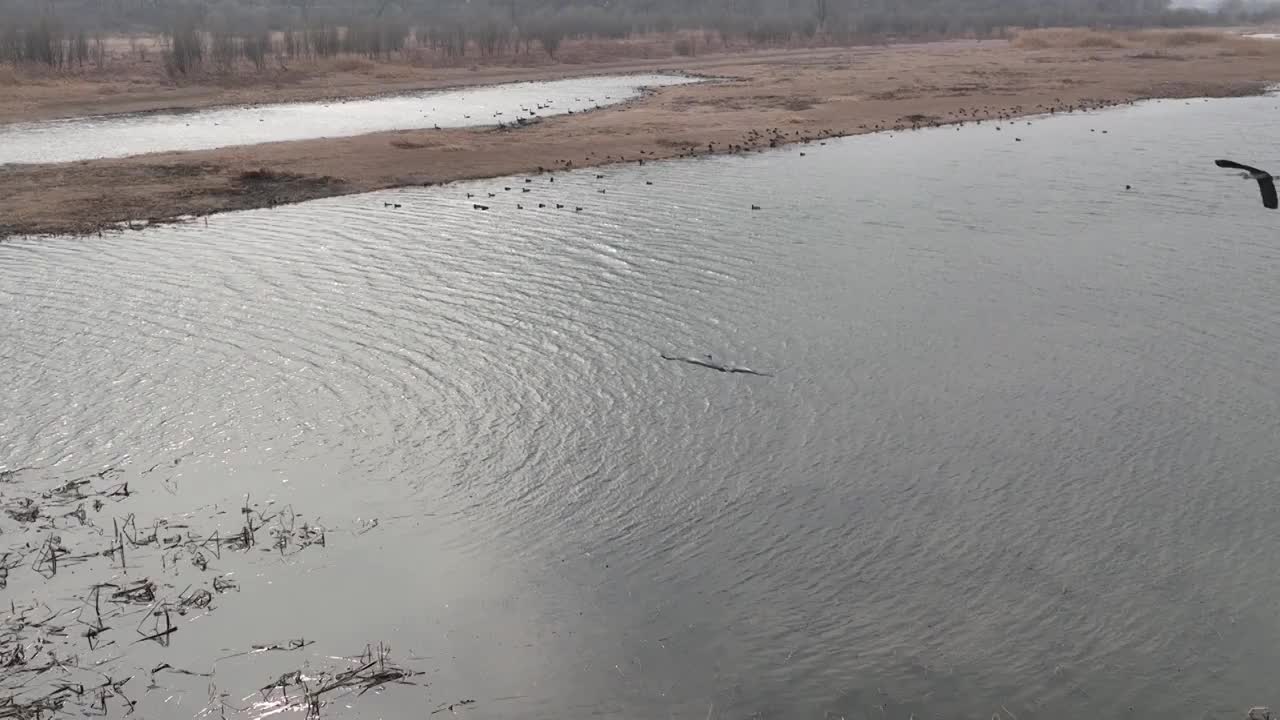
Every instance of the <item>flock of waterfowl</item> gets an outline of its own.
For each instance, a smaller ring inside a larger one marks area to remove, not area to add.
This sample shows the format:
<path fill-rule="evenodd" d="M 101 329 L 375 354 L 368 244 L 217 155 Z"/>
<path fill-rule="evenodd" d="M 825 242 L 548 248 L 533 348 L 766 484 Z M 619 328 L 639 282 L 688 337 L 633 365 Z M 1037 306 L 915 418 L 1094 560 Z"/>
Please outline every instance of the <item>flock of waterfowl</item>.
<path fill-rule="evenodd" d="M 520 111 L 512 120 L 503 120 L 504 113 L 496 110 L 491 117 L 497 119 L 497 129 L 502 130 L 526 126 L 539 121 L 538 111 L 551 110 L 554 103 L 550 98 L 540 103 L 536 103 L 534 108 L 521 106 Z M 603 108 L 599 101 L 593 97 L 587 97 L 586 102 L 592 103 L 594 109 L 598 110 Z M 565 112 L 570 115 L 576 114 L 574 110 L 570 108 Z M 604 96 L 604 102 L 612 101 L 612 96 Z M 575 97 L 573 102 L 583 102 L 583 98 Z M 465 115 L 465 119 L 470 119 L 470 115 Z"/>
<path fill-rule="evenodd" d="M 690 145 L 674 155 L 659 155 L 655 150 L 639 150 L 635 156 L 588 153 L 580 161 L 585 166 L 634 163 L 642 167 L 646 161 L 664 158 L 692 158 L 702 156 L 760 152 L 792 144 L 807 146 L 811 144 L 826 145 L 826 140 L 855 134 L 829 129 L 798 129 L 789 131 L 776 127 L 748 129 L 737 142 L 709 141 L 704 145 Z M 1032 108 L 1016 105 L 1008 107 L 978 106 L 950 111 L 944 119 L 917 114 L 903 116 L 894 124 L 858 125 L 860 132 L 869 132 L 917 130 L 949 124 L 962 126 L 967 122 L 981 123 L 985 120 L 1008 122 L 1030 113 L 1044 115 L 1101 109 L 1133 102 L 1087 101 L 1071 104 L 1058 100 L 1049 105 L 1039 104 Z M 570 171 L 576 168 L 574 158 L 561 158 L 554 168 L 537 167 L 537 176 L 547 176 L 548 182 L 555 183 L 555 171 Z M 569 209 L 566 204 L 557 202 L 517 203 L 515 209 Z M 522 107 L 521 111 L 535 118 L 538 111 L 550 107 L 552 100 L 532 108 Z M 487 212 L 494 206 L 490 203 L 472 202 L 472 209 Z M 468 200 L 481 200 L 477 193 L 467 192 Z M 750 210 L 756 211 L 764 209 L 760 204 L 751 203 Z M 488 200 L 499 197 L 498 192 L 486 192 Z M 573 212 L 582 212 L 584 207 L 573 205 Z M 607 188 L 597 188 L 598 193 L 607 195 Z M 511 186 L 504 186 L 502 192 L 513 192 Z M 500 129 L 513 126 L 499 121 Z M 499 119 L 504 113 L 495 111 L 494 117 Z M 521 188 L 522 194 L 531 192 L 530 188 Z M 606 175 L 597 173 L 595 178 L 603 179 Z M 800 149 L 799 156 L 806 157 L 806 152 Z M 532 178 L 525 178 L 524 183 L 533 183 Z"/>
<path fill-rule="evenodd" d="M 1016 121 L 1023 120 L 1027 126 L 1032 124 L 1026 117 L 1089 112 L 1125 105 L 1135 105 L 1135 100 L 1108 100 L 1088 99 L 1072 102 L 1055 97 L 1052 102 L 1026 106 L 1019 104 L 1006 107 L 979 105 L 948 110 L 942 117 L 916 113 L 902 116 L 894 123 L 859 124 L 859 132 L 899 132 L 952 125 L 958 130 L 967 124 L 981 125 L 984 121 L 993 122 L 995 130 L 1001 131 L 1006 123 L 1012 127 Z M 773 148 L 796 143 L 807 145 L 814 142 L 824 145 L 826 139 L 844 137 L 853 133 L 830 130 L 797 130 L 787 131 L 775 127 L 762 130 L 750 129 L 736 142 L 707 142 L 705 146 L 691 144 L 681 152 L 669 157 L 690 158 L 703 155 L 736 154 Z M 1261 188 L 1264 206 L 1275 210 L 1277 202 L 1271 175 L 1258 169 L 1219 159 L 1218 166 L 1243 170 L 1245 177 L 1256 180 Z M 532 108 L 521 106 L 519 116 L 509 122 L 501 119 L 505 113 L 498 111 L 492 113 L 501 131 L 539 121 L 538 111 L 550 109 L 554 101 L 548 99 Z M 634 162 L 639 165 L 659 157 L 655 151 L 639 150 L 638 156 L 608 155 L 599 158 L 593 151 L 583 157 L 583 164 L 592 165 Z M 557 162 L 559 170 L 572 170 L 575 165 L 573 159 L 562 159 Z M 538 203 L 537 208 L 566 208 L 562 203 Z M 492 206 L 482 203 L 473 203 L 473 209 L 487 211 Z M 586 98 L 597 109 L 602 108 L 595 98 Z M 539 175 L 552 172 L 549 168 L 538 167 Z M 751 204 L 750 210 L 762 210 L 761 205 Z M 524 203 L 516 203 L 517 210 L 525 209 Z M 582 212 L 582 206 L 574 206 L 574 212 Z M 1022 142 L 1022 137 L 1013 137 L 1014 142 Z M 487 197 L 494 198 L 497 194 L 490 192 Z M 1124 190 L 1132 190 L 1132 185 L 1126 185 Z M 597 191 L 604 195 L 607 191 L 602 188 Z"/>
<path fill-rule="evenodd" d="M 1029 114 L 1052 115 L 1100 109 L 1117 105 L 1132 105 L 1133 101 L 1101 101 L 1066 104 L 1058 100 L 1054 105 L 1039 104 L 1032 108 L 1016 105 L 1006 108 L 983 106 L 949 111 L 944 119 L 921 115 L 906 115 L 891 127 L 880 124 L 859 126 L 860 130 L 869 132 L 915 130 L 949 124 L 956 124 L 957 130 L 968 122 L 981 125 L 984 120 L 996 122 L 995 130 L 1001 130 L 1001 123 L 1011 123 Z M 830 130 L 808 131 L 796 130 L 789 132 L 777 128 L 751 129 L 737 142 L 725 143 L 707 142 L 704 153 L 700 147 L 688 147 L 676 157 L 693 157 L 701 155 L 745 153 L 754 150 L 758 152 L 788 144 L 807 145 L 814 142 L 825 145 L 824 139 L 842 137 L 848 134 Z M 1260 187 L 1264 207 L 1275 210 L 1280 204 L 1271 173 L 1229 160 L 1215 160 L 1217 167 L 1240 170 L 1243 177 L 1256 181 Z M 681 362 L 729 374 L 772 375 L 743 366 L 716 360 L 710 353 L 700 357 L 668 355 L 664 353 L 659 356 L 664 360 Z M 642 166 L 646 159 L 654 159 L 656 152 L 640 150 L 638 157 L 587 154 L 582 160 L 588 164 L 635 163 Z M 545 176 L 549 185 L 555 182 L 554 169 L 538 167 L 538 176 Z M 566 204 L 558 202 L 538 202 L 536 208 L 570 209 Z M 572 170 L 574 166 L 572 159 L 563 159 L 559 161 L 560 169 Z M 487 211 L 492 206 L 475 201 L 471 206 L 476 210 Z M 532 117 L 545 106 L 539 104 L 535 110 L 521 108 Z M 520 194 L 532 193 L 532 187 L 519 187 Z M 506 184 L 501 192 L 512 193 L 516 189 Z M 534 178 L 528 176 L 522 180 L 527 185 L 534 184 Z M 486 198 L 498 198 L 498 191 L 489 191 Z M 400 208 L 400 204 L 385 202 L 384 207 Z M 467 199 L 477 199 L 477 193 L 466 192 Z M 762 210 L 762 205 L 750 204 L 750 210 Z M 524 210 L 525 204 L 517 201 L 515 209 Z M 572 211 L 581 213 L 584 207 L 575 205 Z M 598 172 L 594 177 L 599 181 L 607 176 Z M 597 188 L 597 193 L 606 194 L 607 188 Z"/>
<path fill-rule="evenodd" d="M 490 114 L 495 121 L 499 129 L 524 125 L 537 120 L 539 111 L 553 110 L 554 100 L 549 98 L 539 102 L 533 103 L 534 107 L 521 106 L 513 118 L 507 119 L 504 111 L 495 111 Z M 592 104 L 592 109 L 602 109 L 601 101 L 594 97 L 586 97 L 585 102 Z M 429 117 L 431 112 L 437 111 L 437 107 L 431 107 L 429 111 L 423 112 L 423 117 Z M 580 96 L 572 98 L 574 103 L 584 103 L 584 98 Z M 613 100 L 612 95 L 605 95 L 603 101 L 607 103 Z M 471 114 L 464 114 L 463 119 L 472 119 Z M 567 109 L 566 114 L 575 114 L 575 110 Z M 437 124 L 434 129 L 441 129 Z"/>

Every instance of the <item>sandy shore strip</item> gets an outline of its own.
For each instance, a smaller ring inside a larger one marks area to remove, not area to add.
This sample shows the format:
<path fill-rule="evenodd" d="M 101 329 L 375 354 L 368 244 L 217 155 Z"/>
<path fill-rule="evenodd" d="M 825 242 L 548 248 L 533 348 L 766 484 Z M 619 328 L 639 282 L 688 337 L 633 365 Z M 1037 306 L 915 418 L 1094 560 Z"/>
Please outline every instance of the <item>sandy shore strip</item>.
<path fill-rule="evenodd" d="M 507 131 L 487 128 L 399 131 L 344 138 L 308 140 L 117 159 L 0 167 L 0 237 L 39 234 L 87 234 L 141 220 L 154 222 L 395 187 L 626 162 L 712 153 L 752 151 L 804 139 L 972 119 L 1043 113 L 1048 108 L 1090 108 L 1148 98 L 1219 97 L 1258 94 L 1280 79 L 1280 41 L 1199 34 L 1187 43 L 1157 32 L 1112 43 L 1051 38 L 1034 42 L 953 42 L 921 45 L 778 52 L 629 64 L 627 71 L 674 71 L 719 76 L 708 83 L 659 89 L 636 101 L 585 114 L 555 117 L 529 127 Z M 500 75 L 495 69 L 494 82 L 528 77 Z"/>

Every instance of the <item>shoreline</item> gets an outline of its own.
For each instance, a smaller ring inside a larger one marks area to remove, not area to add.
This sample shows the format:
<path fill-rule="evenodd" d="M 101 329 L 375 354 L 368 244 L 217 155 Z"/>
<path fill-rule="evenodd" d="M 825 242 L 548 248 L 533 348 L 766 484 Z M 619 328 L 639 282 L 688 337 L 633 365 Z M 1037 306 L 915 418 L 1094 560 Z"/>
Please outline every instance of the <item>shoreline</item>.
<path fill-rule="evenodd" d="M 31 117 L 0 121 L 0 129 L 20 125 L 32 125 L 79 120 L 106 119 L 168 114 L 180 116 L 209 111 L 236 109 L 250 110 L 261 107 L 308 104 L 319 104 L 358 100 L 373 100 L 478 89 L 490 89 L 510 85 L 603 77 L 626 77 L 654 74 L 680 76 L 702 81 L 724 79 L 719 76 L 658 67 L 652 69 L 640 68 L 613 71 L 593 66 L 590 70 L 580 73 L 565 72 L 562 77 L 551 76 L 451 84 L 422 86 L 393 89 L 353 90 L 349 92 L 331 92 L 322 90 L 313 94 L 304 94 L 295 99 L 282 100 L 258 99 L 239 102 L 225 101 L 217 96 L 207 98 L 208 102 L 196 101 L 186 104 L 163 106 L 147 106 L 142 108 L 44 117 L 38 113 Z M 649 86 L 636 86 L 641 91 L 649 90 Z M 495 126 L 470 126 L 477 128 Z"/>
<path fill-rule="evenodd" d="M 687 68 L 711 68 L 779 57 L 793 58 L 831 52 L 835 48 L 763 49 L 743 47 L 690 57 L 665 56 L 651 59 L 629 57 L 586 63 L 557 63 L 524 65 L 502 64 L 461 67 L 419 67 L 401 64 L 378 64 L 354 60 L 355 70 L 344 70 L 344 62 L 333 61 L 302 73 L 274 73 L 244 78 L 206 77 L 207 81 L 158 86 L 153 79 L 135 79 L 142 87 L 114 80 L 95 81 L 73 78 L 60 84 L 38 79 L 6 87 L 6 97 L 0 97 L 0 125 L 6 125 L 89 117 L 168 112 L 175 113 L 227 107 L 251 107 L 270 104 L 321 102 L 454 90 L 524 82 L 540 82 L 608 75 L 626 75 L 656 73 L 716 74 L 683 70 Z M 979 41 L 951 40 L 930 43 L 907 43 L 839 48 L 850 53 L 874 52 L 886 47 L 909 48 L 930 45 L 976 45 Z M 999 40 L 983 40 L 984 44 L 1006 43 Z"/>
<path fill-rule="evenodd" d="M 1256 40 L 1226 48 L 1213 43 L 1153 52 L 1131 47 L 1025 49 L 1009 46 L 955 44 L 773 52 L 762 55 L 697 58 L 685 63 L 662 60 L 667 70 L 692 75 L 712 64 L 722 69 L 710 82 L 648 89 L 638 98 L 588 113 L 550 117 L 535 125 L 507 131 L 491 127 L 415 130 L 42 165 L 0 166 L 0 238 L 37 235 L 82 235 L 226 212 L 406 186 L 436 185 L 456 181 L 701 155 L 752 152 L 806 140 L 1005 117 L 1047 114 L 1049 108 L 1095 109 L 1155 98 L 1226 97 L 1263 94 L 1280 79 L 1280 41 Z M 589 75 L 610 72 L 593 66 Z"/>

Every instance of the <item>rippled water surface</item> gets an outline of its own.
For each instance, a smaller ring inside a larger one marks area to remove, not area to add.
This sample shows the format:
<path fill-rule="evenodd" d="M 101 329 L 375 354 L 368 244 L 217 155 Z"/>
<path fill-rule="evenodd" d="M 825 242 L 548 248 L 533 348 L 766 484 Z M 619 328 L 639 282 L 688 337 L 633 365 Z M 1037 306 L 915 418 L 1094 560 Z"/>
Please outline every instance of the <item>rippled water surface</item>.
<path fill-rule="evenodd" d="M 335 716 L 408 717 L 466 698 L 465 711 L 484 718 L 1011 717 L 1236 717 L 1251 704 L 1280 701 L 1280 562 L 1274 528 L 1280 485 L 1280 215 L 1262 209 L 1255 185 L 1212 166 L 1218 156 L 1272 167 L 1265 144 L 1275 98 L 1153 103 L 1100 114 L 856 138 L 750 155 L 497 180 L 335 199 L 102 238 L 18 241 L 0 245 L 0 355 L 7 373 L 0 419 L 0 465 L 56 475 L 118 466 L 146 504 L 170 510 L 271 498 L 338 527 L 377 529 L 332 533 L 325 551 L 284 558 L 256 553 L 218 612 L 186 625 L 168 650 L 144 646 L 137 664 L 218 657 L 222 648 L 305 635 L 322 655 L 388 639 L 424 671 L 426 684 L 326 709 Z M 188 695 L 136 689 L 153 717 L 203 708 L 208 681 L 197 679 Z M 730 375 L 661 359 L 658 354 L 713 355 L 775 373 L 772 377 Z M 288 667 L 223 666 L 220 686 L 259 687 Z M 39 597 L 45 585 L 27 581 L 14 596 Z M 465 193 L 496 193 L 485 213 Z"/>
<path fill-rule="evenodd" d="M 692 78 L 668 75 L 589 76 L 559 81 L 518 83 L 359 99 L 217 108 L 180 113 L 165 112 L 102 116 L 40 122 L 0 125 L 0 164 L 58 162 L 181 150 L 193 150 L 322 137 L 340 137 L 391 130 L 489 125 L 592 109 L 634 98 L 645 88 L 693 82 Z"/>

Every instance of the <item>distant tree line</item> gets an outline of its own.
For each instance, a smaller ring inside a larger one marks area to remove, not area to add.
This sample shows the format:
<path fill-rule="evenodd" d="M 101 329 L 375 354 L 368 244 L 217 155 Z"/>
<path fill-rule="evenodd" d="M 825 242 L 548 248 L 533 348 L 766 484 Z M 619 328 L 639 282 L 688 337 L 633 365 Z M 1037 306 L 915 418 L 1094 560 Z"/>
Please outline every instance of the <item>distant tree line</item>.
<path fill-rule="evenodd" d="M 382 59 L 411 52 L 429 52 L 444 59 L 538 53 L 555 56 L 567 38 L 621 39 L 648 33 L 684 32 L 672 47 L 679 54 L 696 54 L 698 47 L 806 43 L 850 44 L 893 38 L 1002 35 L 1008 28 L 1176 26 L 1236 22 L 1273 16 L 1276 6 L 1229 0 L 1218 11 L 1170 7 L 1169 0 L 350 0 L 56 0 L 0 0 L 0 62 L 43 65 L 65 69 L 102 66 L 107 55 L 103 36 L 149 34 L 161 35 L 164 67 L 174 76 L 205 69 L 228 71 L 237 67 L 264 68 L 304 58 L 351 56 Z M 132 49 L 145 56 L 145 46 Z"/>

